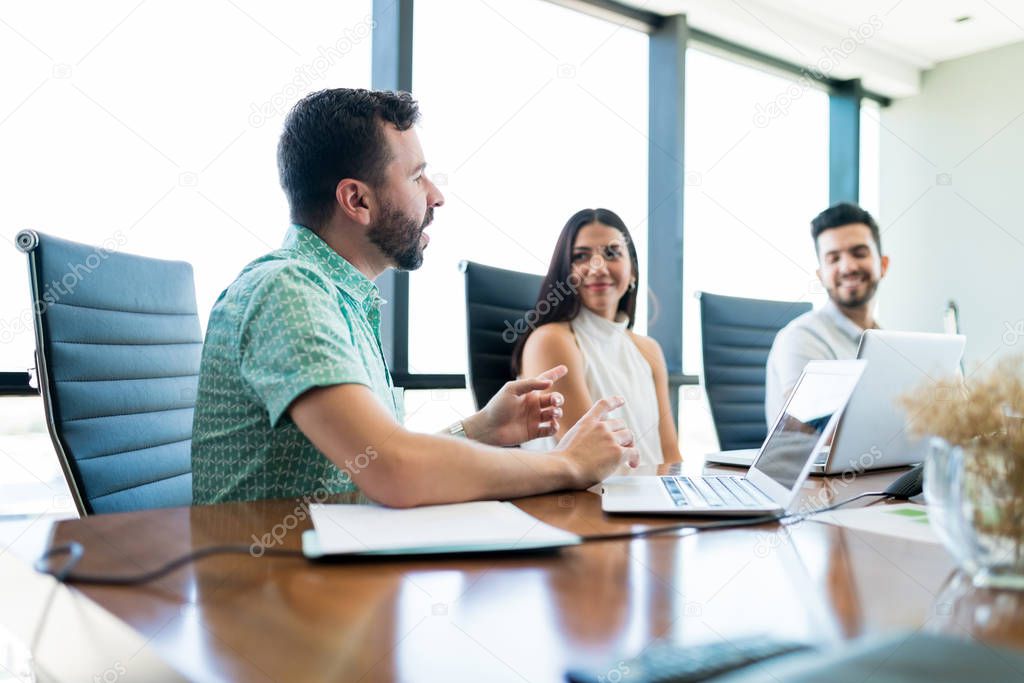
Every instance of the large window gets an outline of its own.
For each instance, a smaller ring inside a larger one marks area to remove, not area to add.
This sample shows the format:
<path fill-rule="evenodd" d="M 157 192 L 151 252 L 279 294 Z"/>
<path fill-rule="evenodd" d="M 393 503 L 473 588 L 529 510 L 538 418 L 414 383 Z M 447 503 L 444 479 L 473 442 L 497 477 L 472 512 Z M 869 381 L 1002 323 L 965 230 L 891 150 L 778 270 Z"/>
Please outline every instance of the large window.
<path fill-rule="evenodd" d="M 421 137 L 431 174 L 446 196 L 446 205 L 437 212 L 423 267 L 410 276 L 410 370 L 415 373 L 464 373 L 466 366 L 464 296 L 459 261 L 465 259 L 533 273 L 546 272 L 557 235 L 569 216 L 581 208 L 602 206 L 618 212 L 631 230 L 640 253 L 642 273 L 646 265 L 648 40 L 645 34 L 539 0 L 494 0 L 484 3 L 452 3 L 442 0 L 416 1 L 413 86 L 423 112 Z M 637 329 L 645 329 L 647 307 L 641 307 Z"/>
<path fill-rule="evenodd" d="M 370 86 L 371 0 L 350 0 L 345 2 L 147 3 L 84 4 L 71 2 L 5 4 L 0 29 L 0 58 L 6 67 L 0 99 L 0 184 L 5 188 L 0 218 L 0 371 L 23 371 L 32 365 L 33 339 L 25 257 L 13 247 L 14 234 L 22 228 L 33 228 L 67 239 L 100 245 L 113 243 L 121 251 L 189 261 L 194 265 L 199 310 L 203 325 L 218 294 L 249 260 L 278 246 L 288 223 L 287 205 L 277 182 L 275 147 L 285 112 L 303 94 L 323 87 Z M 23 514 L 66 513 L 74 508 L 43 427 L 40 398 L 5 398 L 0 433 L 0 516 L 15 509 Z"/>
<path fill-rule="evenodd" d="M 698 291 L 746 297 L 785 300 L 821 300 L 822 296 L 815 274 L 816 260 L 809 232 L 809 221 L 828 205 L 828 97 L 824 91 L 696 49 L 687 51 L 684 225 L 684 370 L 694 374 L 700 367 L 699 302 L 692 295 Z"/>
<path fill-rule="evenodd" d="M 815 275 L 816 260 L 809 232 L 809 221 L 828 204 L 828 95 L 815 87 L 701 50 L 687 49 L 685 144 L 686 183 L 684 193 L 684 372 L 698 375 L 701 365 L 699 302 L 693 295 L 698 291 L 753 298 L 821 302 L 824 297 Z M 702 392 L 697 387 L 683 387 L 680 415 L 684 451 L 713 448 L 716 441 Z"/>
<path fill-rule="evenodd" d="M 15 232 L 30 227 L 72 240 L 98 244 L 113 240 L 122 251 L 190 261 L 195 267 L 198 304 L 203 322 L 216 297 L 247 261 L 279 245 L 288 221 L 286 202 L 277 180 L 275 148 L 285 112 L 304 93 L 326 87 L 370 85 L 371 0 L 340 2 L 319 1 L 285 4 L 269 2 L 87 5 L 65 1 L 60 8 L 29 3 L 6 6 L 0 30 L 0 59 L 9 66 L 0 98 L 0 145 L 7 163 L 0 164 L 0 183 L 6 189 L 0 211 L 0 292 L 0 369 L 23 370 L 31 365 L 32 338 L 25 258 L 12 247 Z"/>

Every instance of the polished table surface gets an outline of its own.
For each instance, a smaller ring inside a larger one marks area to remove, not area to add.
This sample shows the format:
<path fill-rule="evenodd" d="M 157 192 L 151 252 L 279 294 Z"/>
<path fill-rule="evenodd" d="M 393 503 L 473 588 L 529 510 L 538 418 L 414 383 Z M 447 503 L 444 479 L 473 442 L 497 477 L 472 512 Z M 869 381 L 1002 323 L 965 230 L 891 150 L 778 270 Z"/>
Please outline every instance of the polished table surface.
<path fill-rule="evenodd" d="M 390 680 L 560 681 L 568 667 L 621 661 L 658 639 L 693 645 L 760 633 L 824 643 L 891 631 L 926 629 L 1024 648 L 1024 600 L 1020 595 L 973 589 L 941 547 L 808 521 L 783 527 L 776 524 L 696 534 L 691 532 L 624 541 L 595 542 L 540 556 L 378 560 L 341 564 L 312 564 L 301 558 L 237 555 L 209 557 L 144 587 L 75 587 L 71 591 L 91 600 L 131 626 L 149 649 L 190 679 L 239 681 Z M 79 571 L 123 573 L 149 569 L 188 551 L 216 544 L 251 544 L 268 534 L 281 538 L 274 547 L 299 549 L 302 530 L 311 526 L 300 500 L 203 506 L 100 516 L 55 525 L 52 544 L 78 540 L 86 549 Z M 514 500 L 520 508 L 548 523 L 584 535 L 642 529 L 679 522 L 678 518 L 609 516 L 602 512 L 598 495 L 575 491 Z M 902 471 L 864 474 L 853 480 L 810 478 L 801 492 L 810 507 L 885 486 Z"/>

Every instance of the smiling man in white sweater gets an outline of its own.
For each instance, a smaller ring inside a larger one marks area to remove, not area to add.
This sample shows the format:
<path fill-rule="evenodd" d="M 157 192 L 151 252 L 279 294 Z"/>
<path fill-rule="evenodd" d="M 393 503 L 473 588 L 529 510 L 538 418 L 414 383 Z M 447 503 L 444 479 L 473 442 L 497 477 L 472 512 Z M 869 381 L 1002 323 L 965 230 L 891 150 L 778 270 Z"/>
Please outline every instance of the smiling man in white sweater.
<path fill-rule="evenodd" d="M 871 214 L 855 204 L 839 203 L 820 213 L 810 224 L 819 263 L 817 274 L 830 299 L 823 307 L 797 317 L 779 332 L 775 339 L 767 360 L 765 414 L 768 425 L 773 423 L 808 362 L 814 360 L 839 360 L 855 358 L 862 333 L 866 329 L 879 328 L 874 316 L 876 307 L 875 294 L 889 267 L 889 257 L 882 254 L 879 227 Z"/>

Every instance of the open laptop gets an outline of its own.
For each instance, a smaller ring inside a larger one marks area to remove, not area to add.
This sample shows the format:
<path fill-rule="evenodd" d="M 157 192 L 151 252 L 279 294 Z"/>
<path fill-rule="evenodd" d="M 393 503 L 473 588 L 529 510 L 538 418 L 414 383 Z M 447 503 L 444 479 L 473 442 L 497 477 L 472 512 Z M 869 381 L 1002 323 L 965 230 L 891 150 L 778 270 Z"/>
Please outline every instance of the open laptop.
<path fill-rule="evenodd" d="M 807 476 L 815 454 L 832 432 L 867 363 L 861 360 L 844 361 L 815 361 L 808 363 L 746 476 L 632 476 L 612 477 L 602 482 L 602 509 L 612 513 L 655 513 L 726 516 L 752 516 L 781 513 L 788 508 Z"/>
<path fill-rule="evenodd" d="M 862 336 L 857 357 L 868 361 L 868 365 L 839 422 L 830 446 L 816 460 L 811 470 L 811 474 L 835 474 L 909 465 L 921 462 L 926 458 L 927 438 L 911 438 L 908 428 L 906 412 L 899 403 L 899 397 L 939 379 L 959 374 L 966 339 L 962 335 L 866 330 Z"/>
<path fill-rule="evenodd" d="M 906 427 L 906 414 L 898 402 L 899 397 L 932 380 L 958 373 L 965 345 L 965 337 L 958 335 L 878 330 L 866 330 L 861 337 L 857 357 L 869 363 L 839 422 L 834 437 L 826 440 L 811 469 L 811 474 L 837 474 L 895 467 L 921 462 L 925 457 L 926 439 L 911 439 Z M 759 449 L 744 449 L 707 454 L 706 462 L 748 467 L 757 455 Z"/>

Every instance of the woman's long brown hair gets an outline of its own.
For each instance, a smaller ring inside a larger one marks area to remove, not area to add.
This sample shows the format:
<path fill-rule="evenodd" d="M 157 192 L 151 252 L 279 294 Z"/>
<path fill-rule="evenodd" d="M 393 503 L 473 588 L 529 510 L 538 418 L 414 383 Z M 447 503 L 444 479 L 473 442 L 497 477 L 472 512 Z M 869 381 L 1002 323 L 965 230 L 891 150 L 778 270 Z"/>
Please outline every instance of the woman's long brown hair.
<path fill-rule="evenodd" d="M 609 209 L 597 208 L 578 211 L 567 221 L 557 240 L 547 273 L 544 279 L 534 308 L 527 314 L 525 331 L 516 338 L 511 364 L 513 376 L 520 375 L 522 354 L 527 339 L 536 328 L 549 323 L 573 320 L 578 314 L 582 304 L 577 290 L 580 284 L 572 270 L 573 250 L 577 234 L 583 227 L 596 223 L 613 228 L 622 233 L 630 258 L 633 276 L 639 281 L 639 267 L 636 249 L 628 229 L 620 217 Z M 629 330 L 634 326 L 637 294 L 638 288 L 629 288 L 619 301 L 617 311 L 627 314 Z"/>

